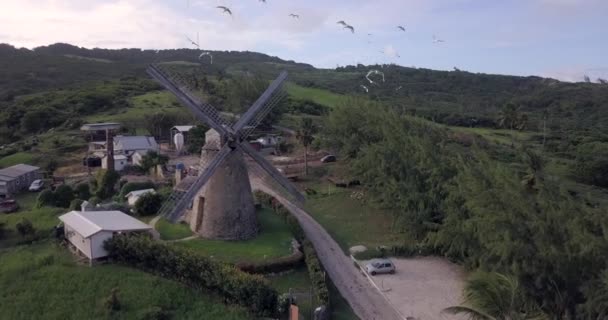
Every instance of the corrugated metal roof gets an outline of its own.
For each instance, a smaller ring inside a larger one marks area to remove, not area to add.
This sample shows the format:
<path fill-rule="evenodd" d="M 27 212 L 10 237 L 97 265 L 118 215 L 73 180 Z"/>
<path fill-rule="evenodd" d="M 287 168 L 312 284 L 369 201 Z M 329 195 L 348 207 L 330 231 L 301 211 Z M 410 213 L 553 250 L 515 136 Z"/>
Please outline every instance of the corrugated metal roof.
<path fill-rule="evenodd" d="M 128 193 L 125 197 L 127 198 L 131 196 L 140 196 L 149 193 L 155 193 L 155 190 L 150 188 L 151 189 L 138 190 L 132 191 Z"/>
<path fill-rule="evenodd" d="M 85 238 L 89 237 L 101 231 L 124 231 L 147 230 L 152 228 L 150 226 L 120 211 L 72 211 L 59 217 L 60 220 L 74 229 Z"/>
<path fill-rule="evenodd" d="M 115 136 L 114 139 L 114 150 L 132 150 L 153 149 L 157 149 L 158 145 L 154 137 L 142 136 Z"/>
<path fill-rule="evenodd" d="M 175 126 L 171 129 L 174 129 L 181 132 L 187 132 L 196 126 L 190 125 L 178 125 L 180 126 Z"/>
<path fill-rule="evenodd" d="M 0 177 L 2 176 L 6 177 L 5 181 L 11 180 L 8 178 L 15 178 L 20 176 L 24 174 L 39 170 L 40 169 L 39 167 L 23 164 L 19 164 L 4 169 L 0 169 Z"/>

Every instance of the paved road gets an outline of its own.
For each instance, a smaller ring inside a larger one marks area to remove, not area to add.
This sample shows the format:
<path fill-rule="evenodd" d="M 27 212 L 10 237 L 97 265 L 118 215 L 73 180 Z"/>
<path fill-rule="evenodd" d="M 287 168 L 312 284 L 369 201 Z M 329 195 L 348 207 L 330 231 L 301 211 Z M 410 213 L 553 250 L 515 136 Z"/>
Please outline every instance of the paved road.
<path fill-rule="evenodd" d="M 265 192 L 273 196 L 285 206 L 299 221 L 307 237 L 313 244 L 326 271 L 341 294 L 349 303 L 356 315 L 362 320 L 394 320 L 403 319 L 388 302 L 373 286 L 361 272 L 353 266 L 353 261 L 345 255 L 339 246 L 320 224 L 315 221 L 308 213 L 296 206 L 276 192 L 262 183 L 258 179 L 252 178 L 252 188 Z"/>

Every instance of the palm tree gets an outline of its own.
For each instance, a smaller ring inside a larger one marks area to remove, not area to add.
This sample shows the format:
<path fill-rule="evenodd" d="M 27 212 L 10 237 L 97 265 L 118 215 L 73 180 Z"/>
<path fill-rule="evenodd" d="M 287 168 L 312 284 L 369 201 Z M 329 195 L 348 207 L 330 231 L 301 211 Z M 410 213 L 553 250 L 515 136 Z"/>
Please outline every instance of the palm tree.
<path fill-rule="evenodd" d="M 512 103 L 507 103 L 500 112 L 498 121 L 500 127 L 510 129 L 508 130 L 513 130 L 516 126 L 518 122 L 519 116 L 519 111 L 517 107 Z"/>
<path fill-rule="evenodd" d="M 300 120 L 299 127 L 296 132 L 296 137 L 300 143 L 304 146 L 305 150 L 305 175 L 309 174 L 308 173 L 308 164 L 307 160 L 308 148 L 314 139 L 314 135 L 317 129 L 313 122 L 311 118 L 301 118 Z"/>
<path fill-rule="evenodd" d="M 443 310 L 443 312 L 451 314 L 465 314 L 470 320 L 544 320 L 549 318 L 542 313 L 536 304 L 530 302 L 516 278 L 496 273 L 480 272 L 478 271 L 469 278 L 464 290 L 465 302 L 463 305 L 450 307 Z"/>

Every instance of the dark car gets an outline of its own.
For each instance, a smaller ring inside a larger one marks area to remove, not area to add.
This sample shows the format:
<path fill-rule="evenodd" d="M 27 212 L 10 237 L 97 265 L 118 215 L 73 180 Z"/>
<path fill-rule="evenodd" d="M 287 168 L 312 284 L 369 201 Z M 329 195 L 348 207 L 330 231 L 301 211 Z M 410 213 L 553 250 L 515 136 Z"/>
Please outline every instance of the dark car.
<path fill-rule="evenodd" d="M 15 212 L 19 209 L 19 205 L 18 205 L 17 201 L 13 200 L 4 200 L 0 201 L 0 213 L 4 213 L 6 214 L 10 213 Z"/>
<path fill-rule="evenodd" d="M 336 162 L 337 160 L 335 155 L 328 155 L 321 158 L 321 162 L 324 163 Z"/>

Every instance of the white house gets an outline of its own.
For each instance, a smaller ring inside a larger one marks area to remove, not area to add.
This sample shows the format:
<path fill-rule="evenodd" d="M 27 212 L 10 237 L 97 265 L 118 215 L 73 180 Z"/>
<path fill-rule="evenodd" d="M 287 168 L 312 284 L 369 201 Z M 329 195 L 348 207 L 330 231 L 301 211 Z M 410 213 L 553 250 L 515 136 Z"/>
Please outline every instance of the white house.
<path fill-rule="evenodd" d="M 143 195 L 148 194 L 155 194 L 155 190 L 153 189 L 145 189 L 143 190 L 138 190 L 129 192 L 125 197 L 126 198 L 129 205 L 130 206 L 134 206 L 138 199 L 139 200 Z"/>
<path fill-rule="evenodd" d="M 133 154 L 137 152 L 143 155 L 150 151 L 154 151 L 159 152 L 159 146 L 156 141 L 154 137 L 148 136 L 114 136 L 114 155 L 124 155 L 130 158 Z"/>
<path fill-rule="evenodd" d="M 59 217 L 59 219 L 63 222 L 65 238 L 81 253 L 91 261 L 108 256 L 108 253 L 103 247 L 104 242 L 108 239 L 112 238 L 115 234 L 119 234 L 135 232 L 145 232 L 150 231 L 152 227 L 120 211 L 72 211 Z"/>

